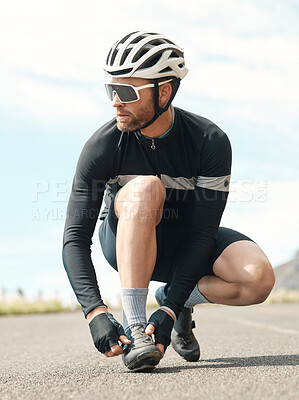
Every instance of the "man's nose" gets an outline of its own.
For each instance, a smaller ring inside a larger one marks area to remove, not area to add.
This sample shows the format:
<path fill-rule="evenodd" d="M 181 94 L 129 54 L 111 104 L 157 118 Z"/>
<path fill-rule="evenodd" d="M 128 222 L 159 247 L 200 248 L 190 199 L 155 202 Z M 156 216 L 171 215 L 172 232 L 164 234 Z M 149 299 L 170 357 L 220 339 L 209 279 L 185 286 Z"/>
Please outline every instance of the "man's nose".
<path fill-rule="evenodd" d="M 124 105 L 125 104 L 121 102 L 116 92 L 114 92 L 113 95 L 112 106 L 118 108 L 116 107 L 120 107 Z"/>

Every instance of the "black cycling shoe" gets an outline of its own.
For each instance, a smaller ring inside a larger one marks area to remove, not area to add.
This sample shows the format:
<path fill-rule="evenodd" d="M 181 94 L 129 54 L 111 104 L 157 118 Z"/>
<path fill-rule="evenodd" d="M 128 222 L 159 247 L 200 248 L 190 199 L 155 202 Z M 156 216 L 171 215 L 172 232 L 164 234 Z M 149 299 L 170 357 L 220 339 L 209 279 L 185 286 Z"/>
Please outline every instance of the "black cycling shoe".
<path fill-rule="evenodd" d="M 151 336 L 147 335 L 144 327 L 139 325 L 131 327 L 131 333 L 129 338 L 132 343 L 124 347 L 123 361 L 125 365 L 129 370 L 134 371 L 139 371 L 150 370 L 154 368 L 158 364 L 162 357 L 160 350 L 155 345 L 153 341 Z"/>
<path fill-rule="evenodd" d="M 171 341 L 173 349 L 183 358 L 187 361 L 194 362 L 199 360 L 200 356 L 200 348 L 198 342 L 193 333 L 191 329 L 195 328 L 195 323 L 192 319 L 192 315 L 193 309 L 189 308 L 183 308 L 183 309 L 174 325 L 171 335 Z M 165 289 L 166 285 L 158 288 L 155 294 L 155 297 L 160 307 L 166 297 Z"/>
<path fill-rule="evenodd" d="M 183 308 L 183 309 L 174 325 L 171 336 L 171 342 L 174 349 L 177 353 L 187 361 L 194 362 L 199 360 L 200 356 L 200 350 L 199 345 L 192 331 L 195 327 L 195 323 L 192 319 L 192 315 L 193 309 L 189 308 Z"/>

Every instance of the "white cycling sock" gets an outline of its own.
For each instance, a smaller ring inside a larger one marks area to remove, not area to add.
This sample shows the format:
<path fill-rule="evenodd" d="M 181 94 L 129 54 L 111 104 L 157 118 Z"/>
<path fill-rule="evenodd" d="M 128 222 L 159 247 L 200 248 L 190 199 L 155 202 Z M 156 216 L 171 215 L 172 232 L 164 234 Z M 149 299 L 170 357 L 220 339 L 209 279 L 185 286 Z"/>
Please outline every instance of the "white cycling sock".
<path fill-rule="evenodd" d="M 122 288 L 121 291 L 122 296 L 123 314 L 123 326 L 126 333 L 129 331 L 132 326 L 137 325 L 141 325 L 145 328 L 147 324 L 146 315 L 146 304 L 148 292 L 148 288 Z"/>
<path fill-rule="evenodd" d="M 185 308 L 191 308 L 198 304 L 205 303 L 211 303 L 199 290 L 197 285 L 196 285 L 184 305 Z"/>

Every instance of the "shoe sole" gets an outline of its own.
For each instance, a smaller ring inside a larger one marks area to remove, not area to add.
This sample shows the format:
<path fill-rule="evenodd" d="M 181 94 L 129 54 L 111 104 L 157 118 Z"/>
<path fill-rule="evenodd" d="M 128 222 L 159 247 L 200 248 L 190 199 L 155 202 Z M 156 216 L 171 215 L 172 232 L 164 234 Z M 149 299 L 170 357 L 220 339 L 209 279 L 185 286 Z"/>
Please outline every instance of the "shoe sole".
<path fill-rule="evenodd" d="M 171 344 L 173 348 L 179 355 L 181 357 L 187 361 L 190 362 L 197 362 L 200 358 L 200 349 L 199 345 L 191 350 L 187 350 L 182 348 L 182 346 L 178 343 L 177 342 L 178 339 L 172 335 L 171 342 Z"/>
<path fill-rule="evenodd" d="M 200 358 L 200 351 L 199 349 L 192 352 L 188 354 L 188 352 L 182 352 L 180 348 L 175 346 L 172 342 L 172 346 L 173 348 L 179 355 L 181 357 L 187 361 L 190 362 L 197 362 Z"/>
<path fill-rule="evenodd" d="M 160 351 L 156 351 L 158 352 L 153 352 L 147 353 L 149 352 L 140 353 L 136 358 L 126 365 L 126 366 L 129 370 L 133 372 L 145 370 L 150 370 L 155 368 L 156 366 L 160 361 L 162 357 Z"/>

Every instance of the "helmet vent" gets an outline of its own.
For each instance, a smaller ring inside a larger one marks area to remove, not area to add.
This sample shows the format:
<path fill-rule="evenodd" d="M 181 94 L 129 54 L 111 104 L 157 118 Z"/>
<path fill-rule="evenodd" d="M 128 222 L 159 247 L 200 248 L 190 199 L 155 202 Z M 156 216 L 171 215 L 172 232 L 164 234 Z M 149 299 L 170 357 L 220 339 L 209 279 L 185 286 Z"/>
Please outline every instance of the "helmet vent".
<path fill-rule="evenodd" d="M 170 72 L 172 72 L 172 69 L 169 67 L 164 68 L 163 70 L 159 71 L 159 73 Z"/>
<path fill-rule="evenodd" d="M 133 64 L 134 63 L 140 59 L 142 57 L 149 51 L 149 47 L 147 46 L 145 46 L 139 50 L 134 56 L 132 60 Z"/>
<path fill-rule="evenodd" d="M 140 65 L 139 69 L 143 69 L 152 67 L 158 63 L 161 57 L 161 54 L 157 54 L 152 56 L 141 65 Z"/>
<path fill-rule="evenodd" d="M 108 64 L 110 55 L 112 51 L 112 47 L 109 52 L 106 60 L 106 64 Z"/>
<path fill-rule="evenodd" d="M 126 59 L 132 50 L 132 46 L 131 48 L 127 48 L 124 52 L 121 58 L 119 65 L 123 65 Z"/>
<path fill-rule="evenodd" d="M 153 40 L 148 43 L 152 46 L 150 47 L 154 46 L 158 46 L 165 43 L 165 41 L 160 39 L 155 39 L 157 40 Z"/>
<path fill-rule="evenodd" d="M 132 68 L 128 68 L 126 69 L 115 71 L 110 71 L 109 74 L 112 75 L 124 75 L 129 73 L 134 69 Z"/>
<path fill-rule="evenodd" d="M 180 57 L 177 52 L 173 51 L 169 57 L 170 58 L 179 58 Z"/>
<path fill-rule="evenodd" d="M 134 44 L 138 43 L 146 36 L 143 35 L 141 35 L 139 36 L 129 43 Z"/>
<path fill-rule="evenodd" d="M 111 56 L 110 65 L 111 66 L 112 66 L 117 55 L 118 51 L 117 47 L 113 52 Z"/>
<path fill-rule="evenodd" d="M 133 32 L 127 35 L 119 41 L 119 44 L 123 44 L 130 36 L 138 32 L 138 31 L 134 32 Z"/>

